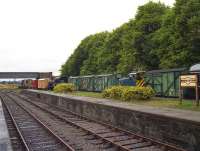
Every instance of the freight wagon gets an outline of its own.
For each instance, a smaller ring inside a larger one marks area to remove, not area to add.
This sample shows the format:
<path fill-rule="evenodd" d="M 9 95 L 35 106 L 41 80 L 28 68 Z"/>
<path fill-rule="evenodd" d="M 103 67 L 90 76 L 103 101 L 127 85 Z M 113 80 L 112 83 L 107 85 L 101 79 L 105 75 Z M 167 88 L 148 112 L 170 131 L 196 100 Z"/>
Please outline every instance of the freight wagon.
<path fill-rule="evenodd" d="M 103 75 L 97 75 L 81 76 L 73 77 L 69 77 L 68 82 L 74 84 L 76 88 L 76 90 L 87 91 L 100 92 L 109 87 L 114 85 L 118 85 L 119 84 L 119 80 L 120 76 L 119 74 L 107 74 Z"/>
<path fill-rule="evenodd" d="M 28 80 L 22 80 L 22 85 L 21 83 L 22 86 L 20 87 L 28 89 L 32 87 L 32 80 L 30 79 L 26 79 Z"/>
<path fill-rule="evenodd" d="M 38 80 L 32 80 L 32 89 L 37 89 L 38 87 Z"/>
<path fill-rule="evenodd" d="M 49 84 L 50 80 L 48 79 L 38 79 L 38 89 L 48 89 Z"/>
<path fill-rule="evenodd" d="M 32 79 L 28 79 L 27 82 L 27 88 L 30 89 L 32 88 Z"/>
<path fill-rule="evenodd" d="M 168 97 L 178 97 L 179 95 L 179 76 L 184 73 L 188 73 L 187 68 L 175 68 L 177 69 L 159 70 L 155 70 L 146 72 L 144 76 L 145 85 L 151 86 L 154 90 L 155 91 L 157 96 Z"/>
<path fill-rule="evenodd" d="M 157 96 L 166 97 L 179 97 L 179 79 L 180 75 L 185 74 L 194 74 L 192 73 L 198 74 L 199 83 L 200 85 L 200 64 L 195 64 L 189 68 L 189 70 L 186 68 L 180 68 L 164 70 L 155 70 L 147 72 L 146 73 L 144 78 L 145 82 L 145 84 L 151 86 L 154 90 L 155 91 Z M 187 99 L 194 99 L 195 97 L 195 89 L 193 88 L 184 88 L 183 91 L 183 97 Z"/>
<path fill-rule="evenodd" d="M 22 80 L 21 83 L 20 87 L 26 89 L 45 89 L 52 90 L 54 86 L 60 83 L 67 83 L 67 77 L 57 77 L 54 79 L 50 80 L 49 78 L 47 79 L 30 79 Z"/>

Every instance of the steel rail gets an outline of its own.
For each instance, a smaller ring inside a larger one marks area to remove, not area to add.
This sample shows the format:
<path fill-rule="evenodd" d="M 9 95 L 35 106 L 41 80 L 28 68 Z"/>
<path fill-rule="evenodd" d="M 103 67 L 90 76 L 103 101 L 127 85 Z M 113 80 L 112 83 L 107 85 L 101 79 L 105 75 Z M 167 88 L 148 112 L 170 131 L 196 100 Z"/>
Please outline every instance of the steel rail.
<path fill-rule="evenodd" d="M 26 112 L 32 117 L 41 125 L 42 125 L 42 127 L 46 130 L 52 135 L 55 137 L 53 138 L 55 138 L 65 146 L 63 147 L 66 147 L 68 151 L 75 151 L 71 146 L 64 141 L 61 139 L 63 138 L 61 138 L 50 129 L 40 120 L 34 115 L 24 107 L 13 99 L 13 98 L 8 95 L 7 96 L 12 99 L 13 103 L 14 102 Z M 24 142 L 25 140 L 23 136 Z M 18 129 L 20 132 L 19 128 Z M 21 132 L 20 134 L 22 135 Z M 30 148 L 29 150 L 31 151 Z"/>
<path fill-rule="evenodd" d="M 115 127 L 105 123 L 94 120 L 89 119 L 86 117 L 65 109 L 57 107 L 58 106 L 52 106 L 55 108 L 64 110 L 64 111 L 76 116 L 80 118 L 81 119 L 85 119 L 83 120 L 94 122 L 105 126 L 110 128 L 110 129 L 115 131 L 118 132 L 118 131 L 128 135 L 131 136 L 133 137 L 131 138 L 136 138 L 144 140 L 148 142 L 151 142 L 153 146 L 154 145 L 162 147 L 164 147 L 164 150 L 179 151 L 187 151 L 185 150 L 180 148 L 164 143 L 163 143 L 159 141 L 153 140 L 153 139 L 142 136 L 139 135 L 126 130 L 120 129 L 122 128 Z M 82 127 L 73 122 L 66 119 L 60 116 L 53 113 L 47 109 L 41 107 L 31 101 L 20 96 L 15 94 L 17 96 L 39 108 L 42 110 L 44 110 L 49 113 L 53 115 L 58 117 L 58 118 L 62 120 L 67 121 L 67 123 L 70 123 L 74 125 L 75 126 L 87 131 L 92 134 L 95 135 L 100 138 L 103 139 L 108 142 L 113 144 L 114 145 L 119 146 L 119 148 L 122 147 L 121 149 L 126 150 L 130 150 L 126 148 L 117 144 L 113 141 L 111 141 L 105 138 L 98 135 L 99 134 L 93 133 L 93 132 Z"/>
<path fill-rule="evenodd" d="M 29 148 L 21 132 L 20 131 L 18 126 L 10 110 L 4 100 L 2 96 L 0 96 L 0 98 L 2 102 L 2 103 L 5 107 L 8 112 L 9 116 L 10 116 L 15 128 L 16 128 L 18 134 L 24 146 L 27 151 L 33 151 L 30 149 Z"/>

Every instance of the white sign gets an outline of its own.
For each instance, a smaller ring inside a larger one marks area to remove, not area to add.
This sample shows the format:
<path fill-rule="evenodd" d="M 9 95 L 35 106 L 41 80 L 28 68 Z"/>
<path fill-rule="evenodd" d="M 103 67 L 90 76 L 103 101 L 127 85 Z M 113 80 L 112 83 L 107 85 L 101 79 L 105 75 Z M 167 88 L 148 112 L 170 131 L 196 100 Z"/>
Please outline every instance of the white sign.
<path fill-rule="evenodd" d="M 180 81 L 181 87 L 196 87 L 197 85 L 197 81 L 198 83 L 197 79 L 198 81 L 197 75 L 181 75 L 180 77 Z"/>

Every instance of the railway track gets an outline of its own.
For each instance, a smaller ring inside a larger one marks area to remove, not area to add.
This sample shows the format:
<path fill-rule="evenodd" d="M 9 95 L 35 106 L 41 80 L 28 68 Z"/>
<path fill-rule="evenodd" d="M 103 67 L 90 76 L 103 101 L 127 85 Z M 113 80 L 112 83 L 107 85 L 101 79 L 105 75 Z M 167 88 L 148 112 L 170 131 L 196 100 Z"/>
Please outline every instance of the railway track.
<path fill-rule="evenodd" d="M 49 129 L 36 117 L 31 113 L 11 99 L 5 95 L 1 95 L 1 99 L 3 103 L 4 106 L 6 116 L 8 122 L 8 130 L 10 130 L 10 134 L 12 133 L 19 138 L 20 138 L 20 142 L 19 140 L 14 146 L 12 140 L 12 146 L 14 150 L 38 151 L 74 151 L 74 149 L 72 148 L 67 144 L 60 138 Z"/>
<path fill-rule="evenodd" d="M 50 106 L 46 104 L 39 102 L 34 98 L 28 98 L 11 92 L 8 96 L 12 99 L 15 100 L 18 104 L 30 109 L 35 113 L 43 112 L 48 115 L 54 118 L 57 123 L 61 122 L 62 127 L 67 127 L 68 129 L 72 129 L 73 133 L 79 133 L 82 135 L 79 135 L 80 139 L 84 138 L 90 143 L 94 146 L 99 146 L 95 150 L 113 150 L 132 151 L 130 150 L 137 151 L 184 151 L 183 149 L 164 143 L 157 141 L 144 137 L 138 135 L 112 126 L 107 124 L 92 120 L 88 119 L 85 117 L 76 114 L 66 110 L 55 107 Z M 82 147 L 74 150 L 89 150 Z M 53 122 L 51 123 L 46 123 L 50 126 L 53 126 Z M 70 137 L 64 140 L 70 142 Z M 75 141 L 74 144 L 79 143 Z M 42 115 L 37 115 L 40 116 Z M 58 131 L 60 130 L 55 130 Z M 61 136 L 62 138 L 62 133 Z"/>
<path fill-rule="evenodd" d="M 3 106 L 3 110 L 5 117 L 8 130 L 10 139 L 12 145 L 12 149 L 15 151 L 26 151 L 26 147 L 18 132 L 17 127 L 16 127 L 14 122 L 7 109 L 3 103 L 2 108 Z"/>

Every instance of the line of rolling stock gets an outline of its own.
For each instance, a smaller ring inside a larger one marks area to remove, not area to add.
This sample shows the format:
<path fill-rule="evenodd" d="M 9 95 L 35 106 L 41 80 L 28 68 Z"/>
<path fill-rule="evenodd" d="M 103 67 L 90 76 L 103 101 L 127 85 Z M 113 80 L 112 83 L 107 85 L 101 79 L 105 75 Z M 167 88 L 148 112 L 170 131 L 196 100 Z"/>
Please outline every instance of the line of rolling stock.
<path fill-rule="evenodd" d="M 26 80 L 22 80 L 21 84 L 21 88 L 34 89 L 49 89 L 50 87 L 50 79 L 39 79 L 31 80 L 33 79 L 28 79 Z"/>
<path fill-rule="evenodd" d="M 29 89 L 34 89 L 49 90 L 53 89 L 53 88 L 56 84 L 61 83 L 67 82 L 67 78 L 65 77 L 58 77 L 60 78 L 48 79 L 50 78 L 42 79 L 30 79 L 22 80 L 20 85 L 19 86 L 20 88 Z"/>
<path fill-rule="evenodd" d="M 178 97 L 179 95 L 179 79 L 180 75 L 185 74 L 198 74 L 199 80 L 200 82 L 200 64 L 195 64 L 188 69 L 188 68 L 179 68 L 163 70 L 158 70 L 137 72 L 133 72 L 128 75 L 128 77 L 124 77 L 120 74 L 110 74 L 98 75 L 78 76 L 74 76 L 76 77 L 70 76 L 69 78 L 65 77 L 61 77 L 53 79 L 44 79 L 30 80 L 32 79 L 27 80 L 23 80 L 20 87 L 23 88 L 33 89 L 52 90 L 55 85 L 59 83 L 67 83 L 65 82 L 73 83 L 75 86 L 76 90 L 82 91 L 101 92 L 105 89 L 112 86 L 116 85 L 131 86 L 151 86 L 154 90 L 156 94 L 156 96 L 165 97 Z M 184 98 L 193 98 L 195 97 L 195 93 L 193 89 L 187 88 L 185 89 L 184 90 Z"/>

